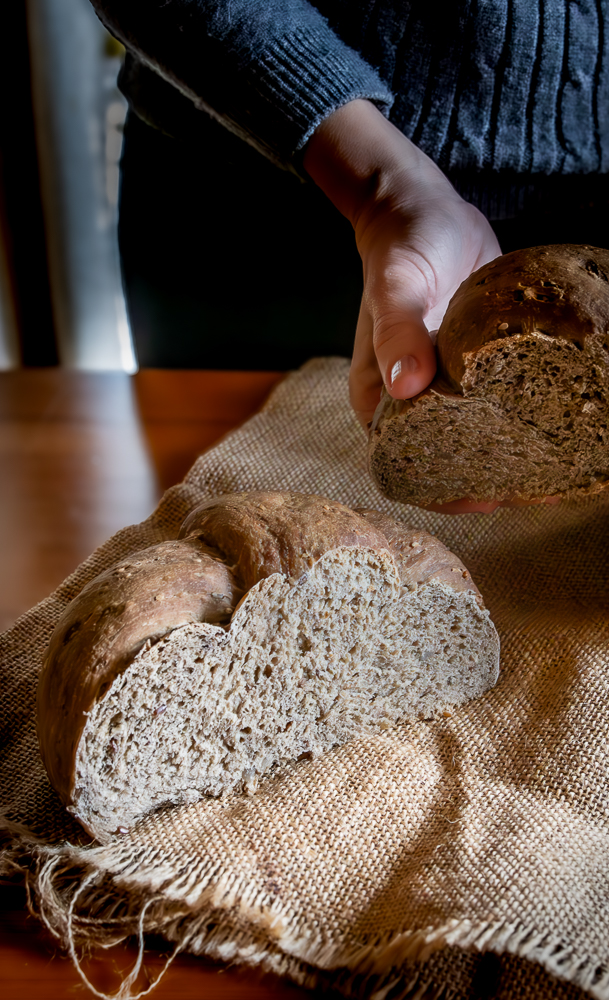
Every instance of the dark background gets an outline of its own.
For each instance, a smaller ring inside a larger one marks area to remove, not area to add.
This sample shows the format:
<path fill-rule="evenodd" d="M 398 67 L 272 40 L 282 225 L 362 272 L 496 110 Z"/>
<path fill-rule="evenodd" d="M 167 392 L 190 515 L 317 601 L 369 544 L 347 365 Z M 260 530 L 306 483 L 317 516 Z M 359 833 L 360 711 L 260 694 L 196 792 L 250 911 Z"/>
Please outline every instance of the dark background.
<path fill-rule="evenodd" d="M 44 366 L 57 364 L 57 351 L 51 306 L 32 105 L 25 5 L 23 0 L 12 0 L 2 6 L 2 48 L 0 62 L 1 125 L 0 130 L 0 225 L 3 231 L 9 259 L 9 269 L 17 317 L 22 363 L 26 366 Z"/>
<path fill-rule="evenodd" d="M 204 114 L 189 110 L 189 141 L 171 138 L 145 125 L 130 112 L 127 122 L 119 233 L 127 304 L 140 366 L 287 370 L 318 354 L 350 355 L 362 286 L 361 270 L 350 227 L 315 186 L 277 168 Z M 51 303 L 32 102 L 25 2 L 14 0 L 3 9 L 3 43 L 0 64 L 1 121 L 0 134 L 0 222 L 9 258 L 9 272 L 17 317 L 22 365 L 55 366 L 58 356 Z M 606 177 L 536 178 L 518 217 L 493 223 L 504 251 L 556 241 L 608 246 L 609 196 Z"/>

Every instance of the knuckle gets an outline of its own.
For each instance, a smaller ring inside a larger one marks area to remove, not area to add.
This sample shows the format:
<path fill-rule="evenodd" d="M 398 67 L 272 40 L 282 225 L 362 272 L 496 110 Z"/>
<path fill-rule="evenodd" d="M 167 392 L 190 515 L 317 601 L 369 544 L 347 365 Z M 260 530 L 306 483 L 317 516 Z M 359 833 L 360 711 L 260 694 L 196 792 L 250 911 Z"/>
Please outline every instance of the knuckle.
<path fill-rule="evenodd" d="M 382 349 L 393 341 L 399 336 L 404 333 L 402 325 L 398 322 L 382 318 L 375 326 L 373 338 L 374 347 L 377 352 Z"/>
<path fill-rule="evenodd" d="M 414 317 L 406 317 L 403 312 L 389 312 L 380 316 L 375 323 L 373 337 L 374 348 L 377 353 L 398 340 L 402 345 L 416 339 L 413 323 Z"/>

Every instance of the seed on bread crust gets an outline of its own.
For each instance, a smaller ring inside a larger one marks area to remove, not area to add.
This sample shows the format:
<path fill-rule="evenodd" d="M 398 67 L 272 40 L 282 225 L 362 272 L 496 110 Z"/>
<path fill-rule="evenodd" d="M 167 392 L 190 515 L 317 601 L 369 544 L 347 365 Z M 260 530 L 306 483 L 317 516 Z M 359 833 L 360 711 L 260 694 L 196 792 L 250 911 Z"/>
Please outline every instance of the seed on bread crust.
<path fill-rule="evenodd" d="M 424 506 L 468 498 L 480 501 L 533 501 L 549 496 L 575 496 L 595 493 L 609 486 L 609 250 L 583 246 L 557 245 L 516 251 L 492 261 L 471 275 L 452 298 L 437 337 L 438 374 L 427 390 L 410 400 L 394 400 L 385 392 L 372 422 L 369 443 L 369 469 L 382 492 L 393 501 Z"/>

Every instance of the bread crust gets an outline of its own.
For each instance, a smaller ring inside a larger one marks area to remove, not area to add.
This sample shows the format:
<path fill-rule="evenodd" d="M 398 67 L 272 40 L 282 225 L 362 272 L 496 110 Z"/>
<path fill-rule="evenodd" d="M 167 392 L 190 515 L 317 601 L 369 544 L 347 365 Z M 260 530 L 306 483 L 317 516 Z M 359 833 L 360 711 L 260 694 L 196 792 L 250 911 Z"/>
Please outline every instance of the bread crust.
<path fill-rule="evenodd" d="M 91 707 L 102 698 L 114 680 L 131 662 L 145 644 L 151 645 L 176 628 L 192 622 L 227 623 L 242 594 L 233 574 L 219 556 L 193 537 L 181 542 L 169 541 L 138 552 L 105 571 L 88 584 L 71 603 L 61 617 L 54 631 L 45 656 L 37 690 L 37 719 L 39 744 L 43 761 L 51 782 L 66 805 L 71 804 L 74 794 L 74 764 L 78 745 Z"/>
<path fill-rule="evenodd" d="M 378 511 L 365 508 L 356 508 L 357 512 L 380 531 L 387 540 L 388 547 L 395 559 L 402 585 L 409 588 L 432 582 L 444 583 L 449 586 L 456 592 L 470 592 L 474 594 L 479 604 L 483 606 L 482 596 L 465 565 L 434 536 L 425 531 L 412 529 L 391 517 Z"/>
<path fill-rule="evenodd" d="M 297 579 L 328 550 L 343 546 L 386 547 L 386 540 L 382 533 L 355 512 L 341 503 L 320 496 L 287 492 L 267 492 L 262 491 L 226 495 L 201 504 L 187 517 L 179 537 L 196 537 L 221 551 L 247 589 L 274 573 L 282 573 L 290 580 Z"/>
<path fill-rule="evenodd" d="M 56 627 L 47 651 L 38 686 L 38 733 L 42 757 L 50 779 L 65 804 L 95 837 L 109 834 L 104 822 L 81 816 L 82 789 L 77 786 L 76 775 L 83 772 L 82 750 L 88 719 L 116 689 L 124 673 L 138 664 L 149 649 L 154 657 L 174 632 L 197 622 L 204 648 L 225 642 L 219 626 L 237 633 L 230 641 L 243 643 L 239 635 L 252 614 L 261 616 L 267 585 L 297 593 L 328 555 L 340 563 L 341 553 L 356 551 L 356 558 L 386 568 L 388 589 L 408 591 L 428 583 L 437 584 L 449 594 L 472 594 L 487 622 L 481 596 L 464 565 L 433 536 L 410 528 L 374 510 L 353 510 L 327 498 L 293 493 L 253 492 L 223 496 L 197 507 L 184 522 L 179 539 L 155 545 L 119 562 L 89 583 L 66 609 Z M 489 684 L 496 680 L 497 653 L 491 651 Z M 260 636 L 266 627 L 261 621 L 254 631 Z M 351 614 L 358 613 L 348 593 Z M 492 643 L 498 648 L 494 629 Z"/>
<path fill-rule="evenodd" d="M 425 506 L 469 498 L 480 501 L 536 501 L 548 496 L 572 496 L 596 493 L 609 486 L 609 250 L 583 246 L 556 246 L 529 248 L 495 259 L 470 276 L 454 295 L 437 336 L 438 374 L 429 388 L 410 400 L 393 400 L 385 391 L 372 423 L 369 442 L 369 469 L 381 491 L 392 500 Z"/>
<path fill-rule="evenodd" d="M 438 354 L 440 383 L 460 393 L 470 385 L 477 352 L 486 345 L 537 331 L 551 337 L 575 343 L 583 349 L 589 341 L 604 340 L 609 329 L 609 250 L 582 245 L 550 245 L 519 250 L 497 258 L 483 266 L 464 281 L 450 303 L 437 336 L 436 346 Z"/>

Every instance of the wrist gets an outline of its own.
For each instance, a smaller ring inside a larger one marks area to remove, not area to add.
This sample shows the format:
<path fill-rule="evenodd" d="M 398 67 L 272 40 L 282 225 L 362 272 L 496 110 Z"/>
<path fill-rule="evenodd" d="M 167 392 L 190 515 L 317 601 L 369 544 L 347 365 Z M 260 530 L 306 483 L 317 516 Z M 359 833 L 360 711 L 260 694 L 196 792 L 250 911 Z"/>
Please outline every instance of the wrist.
<path fill-rule="evenodd" d="M 366 227 L 370 215 L 408 209 L 408 202 L 411 198 L 414 206 L 423 193 L 428 197 L 432 196 L 435 188 L 440 190 L 453 189 L 438 167 L 380 113 L 370 101 L 355 100 L 339 109 L 322 122 L 309 141 L 303 160 L 305 170 L 353 226 L 356 232 Z"/>

